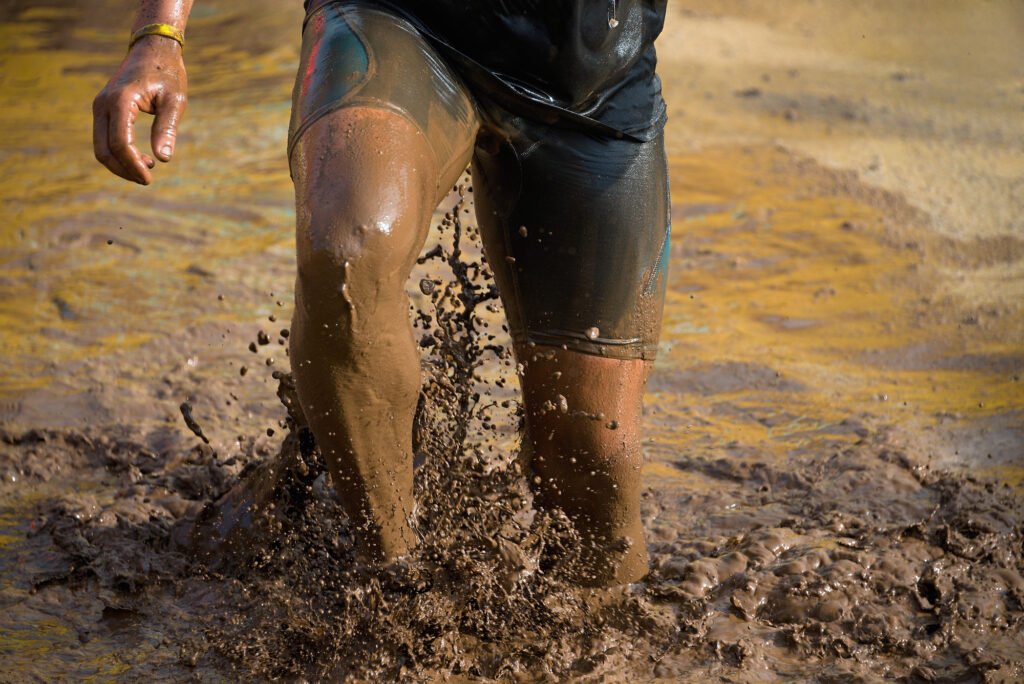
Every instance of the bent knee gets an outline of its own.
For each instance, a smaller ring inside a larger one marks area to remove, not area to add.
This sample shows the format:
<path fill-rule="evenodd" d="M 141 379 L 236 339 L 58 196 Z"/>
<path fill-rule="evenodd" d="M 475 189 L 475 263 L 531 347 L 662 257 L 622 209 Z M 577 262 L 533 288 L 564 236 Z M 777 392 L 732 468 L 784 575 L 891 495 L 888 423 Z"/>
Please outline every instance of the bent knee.
<path fill-rule="evenodd" d="M 433 159 L 426 143 L 415 126 L 397 113 L 370 107 L 347 107 L 325 116 L 303 134 L 295 163 L 303 167 L 295 176 L 296 208 L 296 241 L 300 284 L 310 293 L 332 291 L 350 279 L 377 287 L 404 282 L 426 237 L 436 180 Z"/>
<path fill-rule="evenodd" d="M 404 292 L 404 284 L 411 266 L 393 237 L 394 225 L 384 218 L 374 222 L 335 222 L 319 231 L 313 231 L 310 239 L 298 241 L 297 260 L 297 288 L 305 307 L 322 316 L 333 317 L 359 300 L 363 307 L 385 303 Z"/>
<path fill-rule="evenodd" d="M 417 125 L 398 112 L 374 106 L 347 106 L 325 115 L 305 131 L 298 140 L 289 161 L 298 201 L 336 198 L 346 204 L 358 203 L 362 199 L 372 203 L 372 196 L 365 193 L 365 189 L 402 186 L 403 191 L 431 196 L 437 184 L 437 162 L 429 143 Z M 328 191 L 329 197 L 319 196 Z"/>
<path fill-rule="evenodd" d="M 382 215 L 367 217 L 362 220 L 347 215 L 325 215 L 316 217 L 306 226 L 300 226 L 296 242 L 297 267 L 300 277 L 307 276 L 332 280 L 343 275 L 352 268 L 370 273 L 385 268 L 394 260 L 401 241 L 396 234 L 396 225 L 393 217 Z"/>

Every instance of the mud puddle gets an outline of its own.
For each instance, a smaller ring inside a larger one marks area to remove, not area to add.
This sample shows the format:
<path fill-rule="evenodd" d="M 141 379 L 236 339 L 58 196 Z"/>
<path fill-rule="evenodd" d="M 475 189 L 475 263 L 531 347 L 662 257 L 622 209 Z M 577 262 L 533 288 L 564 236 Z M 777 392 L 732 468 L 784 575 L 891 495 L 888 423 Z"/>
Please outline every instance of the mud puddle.
<path fill-rule="evenodd" d="M 459 258 L 475 230 L 457 217 L 437 226 L 440 266 L 425 258 L 423 278 L 440 286 L 424 287 L 416 320 L 424 341 L 425 386 L 416 425 L 419 548 L 412 558 L 381 569 L 356 563 L 344 515 L 304 422 L 287 372 L 265 364 L 288 416 L 256 438 L 242 434 L 223 451 L 190 436 L 169 446 L 127 431 L 122 436 L 103 429 L 5 431 L 0 465 L 6 471 L 6 596 L 12 624 L 51 625 L 42 649 L 71 655 L 75 676 L 285 680 L 646 680 L 767 679 L 951 681 L 1012 681 L 1022 675 L 1024 608 L 1024 506 L 1010 485 L 941 470 L 928 453 L 900 443 L 890 427 L 867 415 L 827 423 L 743 402 L 704 401 L 711 421 L 748 421 L 785 436 L 786 451 L 775 454 L 736 439 L 712 449 L 660 454 L 650 470 L 660 483 L 643 494 L 652 573 L 638 584 L 606 592 L 578 589 L 567 579 L 579 539 L 558 511 L 536 512 L 513 442 L 518 423 L 509 350 L 495 341 L 500 324 L 485 267 Z M 277 463 L 276 483 L 244 532 L 208 552 L 179 545 L 186 525 L 248 472 Z M 732 362 L 659 376 L 651 389 L 713 397 L 739 392 L 806 393 L 801 383 L 751 363 Z M 35 662 L 30 634 L 9 628 L 7 664 L 26 678 L 46 679 L 55 667 Z M 284 332 L 276 352 L 266 334 L 256 335 L 257 360 L 287 348 Z M 206 433 L 203 411 L 188 405 L 189 430 Z M 195 391 L 222 401 L 215 384 Z"/>

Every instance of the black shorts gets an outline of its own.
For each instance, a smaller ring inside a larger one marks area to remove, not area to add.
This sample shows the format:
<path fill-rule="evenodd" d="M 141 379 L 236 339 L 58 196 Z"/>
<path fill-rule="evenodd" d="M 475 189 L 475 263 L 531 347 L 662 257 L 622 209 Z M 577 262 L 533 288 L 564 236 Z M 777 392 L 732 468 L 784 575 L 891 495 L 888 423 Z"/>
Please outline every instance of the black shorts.
<path fill-rule="evenodd" d="M 325 114 L 350 105 L 389 109 L 411 121 L 426 138 L 444 178 L 471 153 L 475 204 L 487 257 L 496 277 L 513 339 L 518 346 L 529 342 L 622 359 L 653 359 L 656 352 L 666 283 L 670 222 L 667 164 L 661 128 L 639 140 L 569 119 L 522 115 L 522 109 L 509 106 L 508 95 L 469 85 L 420 30 L 396 12 L 340 0 L 317 6 L 306 17 L 289 134 L 289 154 L 302 133 Z"/>

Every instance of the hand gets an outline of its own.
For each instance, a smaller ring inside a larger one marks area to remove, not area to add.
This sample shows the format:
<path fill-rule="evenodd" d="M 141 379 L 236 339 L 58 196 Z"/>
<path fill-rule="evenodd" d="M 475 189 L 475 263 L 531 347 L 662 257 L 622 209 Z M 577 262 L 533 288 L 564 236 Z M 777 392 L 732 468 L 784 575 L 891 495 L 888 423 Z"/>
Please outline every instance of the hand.
<path fill-rule="evenodd" d="M 93 102 L 94 127 L 93 132 L 94 152 L 97 160 L 118 176 L 145 185 L 151 184 L 155 159 L 137 149 L 134 139 L 134 124 L 139 111 L 155 115 L 150 142 L 155 158 L 163 162 L 169 161 L 173 153 L 178 124 L 186 106 L 187 79 L 179 44 L 162 36 L 147 36 L 136 43 L 117 71 Z"/>

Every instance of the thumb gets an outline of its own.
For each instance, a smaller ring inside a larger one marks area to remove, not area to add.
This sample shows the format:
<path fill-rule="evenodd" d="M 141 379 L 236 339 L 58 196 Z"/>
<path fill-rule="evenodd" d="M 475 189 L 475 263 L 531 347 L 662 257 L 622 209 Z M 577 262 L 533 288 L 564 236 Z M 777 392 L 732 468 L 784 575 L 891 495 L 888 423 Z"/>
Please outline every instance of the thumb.
<path fill-rule="evenodd" d="M 155 156 L 163 162 L 169 161 L 173 153 L 176 140 L 177 128 L 185 109 L 186 97 L 182 94 L 173 94 L 168 96 L 159 98 L 155 103 L 155 118 L 151 133 L 151 144 Z"/>

